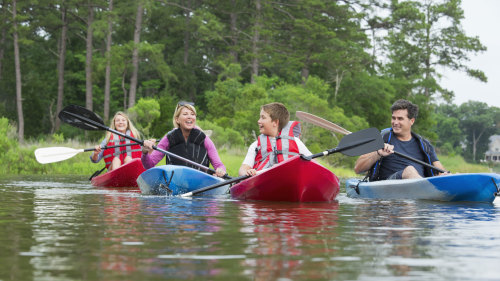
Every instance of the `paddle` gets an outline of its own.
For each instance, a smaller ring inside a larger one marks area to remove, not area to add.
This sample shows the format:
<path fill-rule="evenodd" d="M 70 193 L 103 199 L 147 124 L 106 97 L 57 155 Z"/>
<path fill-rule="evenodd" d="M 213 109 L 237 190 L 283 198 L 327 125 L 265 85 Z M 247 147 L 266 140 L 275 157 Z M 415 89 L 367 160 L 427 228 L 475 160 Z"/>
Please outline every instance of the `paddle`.
<path fill-rule="evenodd" d="M 42 164 L 52 163 L 61 161 L 69 159 L 82 152 L 94 151 L 96 148 L 78 149 L 71 148 L 65 147 L 48 147 L 46 148 L 40 148 L 36 149 L 34 153 L 37 161 Z M 101 147 L 103 150 L 113 148 L 127 146 L 136 145 L 136 143 L 131 143 L 127 144 L 124 144 L 111 146 L 107 146 Z"/>
<path fill-rule="evenodd" d="M 87 130 L 106 130 L 113 133 L 133 141 L 143 146 L 144 141 L 130 136 L 105 126 L 103 121 L 98 115 L 91 111 L 87 109 L 80 106 L 74 105 L 69 105 L 64 108 L 58 115 L 61 120 L 66 123 L 73 126 Z M 194 166 L 199 168 L 207 172 L 209 171 L 215 174 L 215 170 L 190 160 L 177 155 L 165 150 L 161 149 L 156 146 L 153 146 L 153 150 L 154 149 L 172 157 Z M 232 178 L 227 175 L 225 175 L 224 178 Z"/>
<path fill-rule="evenodd" d="M 251 176 L 246 175 L 238 177 L 234 178 L 233 178 L 230 180 L 225 181 L 209 186 L 197 189 L 197 190 L 190 192 L 185 193 L 180 195 L 180 197 L 191 197 L 194 195 L 205 192 L 206 191 L 214 189 L 225 185 L 230 184 L 241 181 L 250 177 Z"/>
<path fill-rule="evenodd" d="M 320 153 L 309 156 L 300 156 L 304 159 L 309 161 L 315 158 L 328 155 L 333 153 L 340 152 L 349 156 L 355 156 L 364 154 L 383 148 L 384 144 L 379 131 L 375 128 L 370 128 L 356 132 L 355 132 L 346 136 L 342 139 L 337 147 Z M 202 188 L 180 195 L 182 197 L 190 197 L 197 194 L 222 186 L 243 180 L 249 177 L 247 174 L 233 179 Z"/>
<path fill-rule="evenodd" d="M 297 111 L 296 114 L 297 117 L 303 120 L 324 128 L 331 131 L 342 134 L 346 135 L 351 134 L 351 132 L 343 128 L 338 125 L 324 119 L 308 113 L 300 111 Z M 405 154 L 395 151 L 394 150 L 394 154 L 425 166 L 433 169 L 442 173 L 446 173 L 446 171 L 428 163 L 422 161 L 414 158 Z"/>
<path fill-rule="evenodd" d="M 348 156 L 356 156 L 364 154 L 375 151 L 384 147 L 384 143 L 379 131 L 375 128 L 369 128 L 349 134 L 343 137 L 336 148 L 333 148 L 320 153 L 315 154 L 310 156 L 303 156 L 302 158 L 308 160 L 338 152 Z"/>

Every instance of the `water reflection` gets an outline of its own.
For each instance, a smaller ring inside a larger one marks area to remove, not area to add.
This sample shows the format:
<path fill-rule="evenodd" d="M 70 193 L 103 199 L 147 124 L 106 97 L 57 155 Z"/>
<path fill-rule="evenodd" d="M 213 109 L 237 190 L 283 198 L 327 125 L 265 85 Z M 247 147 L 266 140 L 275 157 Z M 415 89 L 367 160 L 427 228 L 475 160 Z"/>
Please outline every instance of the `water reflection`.
<path fill-rule="evenodd" d="M 404 201 L 362 200 L 347 198 L 343 193 L 333 203 L 307 204 L 235 201 L 228 198 L 201 198 L 185 199 L 174 197 L 145 196 L 130 190 L 95 189 L 85 181 L 72 180 L 53 182 L 36 179 L 17 179 L 0 184 L 0 280 L 165 280 L 372 280 L 498 280 L 498 261 L 500 257 L 500 201 L 493 204 L 469 203 L 447 203 L 408 200 Z"/>
<path fill-rule="evenodd" d="M 312 257 L 333 255 L 334 249 L 332 245 L 337 243 L 337 221 L 338 201 L 330 203 L 310 203 L 306 204 L 288 203 L 246 202 L 236 202 L 240 210 L 240 219 L 242 223 L 240 231 L 247 234 L 244 242 L 246 246 L 245 253 L 253 257 L 243 262 L 243 267 L 248 268 L 246 274 L 251 275 L 254 280 L 274 280 L 278 278 L 293 278 L 297 273 L 302 271 L 307 272 L 305 279 L 314 279 L 320 277 L 319 273 L 310 270 L 306 270 Z"/>

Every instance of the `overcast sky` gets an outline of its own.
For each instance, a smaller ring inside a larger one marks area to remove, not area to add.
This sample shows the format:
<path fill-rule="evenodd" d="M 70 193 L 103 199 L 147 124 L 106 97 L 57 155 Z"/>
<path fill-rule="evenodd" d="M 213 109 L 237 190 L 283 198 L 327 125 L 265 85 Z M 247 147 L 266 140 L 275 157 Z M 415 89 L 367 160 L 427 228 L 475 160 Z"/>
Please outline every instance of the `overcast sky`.
<path fill-rule="evenodd" d="M 486 75 L 488 79 L 487 83 L 480 82 L 476 79 L 469 78 L 465 74 L 448 70 L 444 72 L 444 76 L 441 82 L 443 87 L 454 91 L 455 95 L 454 103 L 459 105 L 470 100 L 485 102 L 490 106 L 500 107 L 500 6 L 500 0 L 462 0 L 462 6 L 465 18 L 462 23 L 463 28 L 468 36 L 478 36 L 483 45 L 487 46 L 487 51 L 479 54 L 470 56 L 471 60 L 466 64 L 472 68 L 482 70 Z"/>

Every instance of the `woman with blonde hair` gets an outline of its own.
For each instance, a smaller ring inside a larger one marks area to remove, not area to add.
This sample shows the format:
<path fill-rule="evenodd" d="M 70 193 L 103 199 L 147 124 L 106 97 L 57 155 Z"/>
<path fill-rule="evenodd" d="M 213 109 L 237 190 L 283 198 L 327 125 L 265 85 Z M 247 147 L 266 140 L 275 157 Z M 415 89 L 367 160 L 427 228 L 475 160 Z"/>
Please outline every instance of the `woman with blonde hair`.
<path fill-rule="evenodd" d="M 95 146 L 94 153 L 89 157 L 94 164 L 104 158 L 106 166 L 109 172 L 131 161 L 132 159 L 141 157 L 141 148 L 139 144 L 133 144 L 135 142 L 107 131 L 105 138 L 100 145 Z M 139 138 L 140 134 L 127 115 L 121 111 L 117 111 L 111 121 L 110 128 L 117 131 L 135 138 Z M 118 145 L 124 145 L 122 146 L 113 148 L 109 148 L 104 150 L 102 148 L 106 146 L 115 146 Z"/>
<path fill-rule="evenodd" d="M 196 125 L 196 110 L 194 107 L 194 103 L 182 101 L 177 104 L 173 117 L 173 121 L 174 129 L 167 133 L 160 141 L 157 147 L 170 152 L 187 159 L 208 167 L 211 163 L 216 171 L 215 175 L 222 178 L 226 173 L 226 169 L 221 161 L 214 144 L 210 138 Z M 145 140 L 142 149 L 142 162 L 145 169 L 152 168 L 165 157 L 165 154 L 152 148 L 156 142 L 154 139 L 149 140 Z M 166 160 L 167 164 L 191 166 L 185 162 L 167 155 Z"/>

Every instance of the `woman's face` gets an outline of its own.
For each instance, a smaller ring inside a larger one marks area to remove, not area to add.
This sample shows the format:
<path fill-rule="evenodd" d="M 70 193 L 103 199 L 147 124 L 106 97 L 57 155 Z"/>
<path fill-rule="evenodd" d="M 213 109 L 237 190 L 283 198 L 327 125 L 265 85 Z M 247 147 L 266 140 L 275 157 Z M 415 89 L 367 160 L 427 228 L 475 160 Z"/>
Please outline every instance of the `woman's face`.
<path fill-rule="evenodd" d="M 196 119 L 196 114 L 188 108 L 185 107 L 181 109 L 180 115 L 176 118 L 176 122 L 182 130 L 190 130 L 194 128 L 195 127 Z"/>
<path fill-rule="evenodd" d="M 273 121 L 270 116 L 266 111 L 262 110 L 261 109 L 260 116 L 260 117 L 258 121 L 259 130 L 261 134 L 267 135 L 272 137 L 276 137 L 278 134 L 278 120 Z"/>
<path fill-rule="evenodd" d="M 128 125 L 128 119 L 121 115 L 117 115 L 114 120 L 115 129 L 120 132 L 124 133 L 127 131 Z"/>

